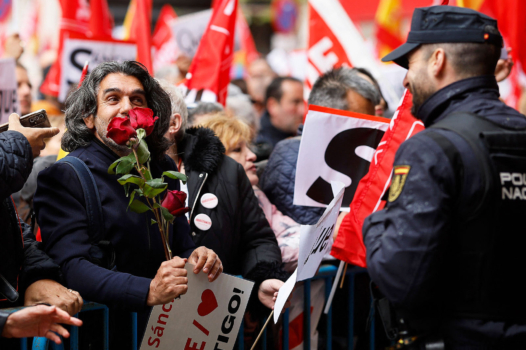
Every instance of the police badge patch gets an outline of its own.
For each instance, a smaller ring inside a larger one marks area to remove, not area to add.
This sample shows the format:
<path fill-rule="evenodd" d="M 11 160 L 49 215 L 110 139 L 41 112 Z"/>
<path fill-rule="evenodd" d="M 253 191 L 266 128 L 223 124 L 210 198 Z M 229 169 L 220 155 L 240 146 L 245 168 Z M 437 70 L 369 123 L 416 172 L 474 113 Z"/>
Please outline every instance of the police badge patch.
<path fill-rule="evenodd" d="M 398 198 L 404 186 L 406 179 L 411 167 L 407 165 L 401 165 L 397 166 L 394 166 L 394 175 L 391 184 L 389 192 L 388 201 L 393 202 Z"/>

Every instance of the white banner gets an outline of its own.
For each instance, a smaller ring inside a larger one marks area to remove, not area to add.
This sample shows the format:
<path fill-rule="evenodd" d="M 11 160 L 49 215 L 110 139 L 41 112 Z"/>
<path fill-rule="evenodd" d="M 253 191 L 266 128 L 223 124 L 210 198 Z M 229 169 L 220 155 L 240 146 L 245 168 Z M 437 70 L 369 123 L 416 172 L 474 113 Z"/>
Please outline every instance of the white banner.
<path fill-rule="evenodd" d="M 348 209 L 360 180 L 367 172 L 376 149 L 383 135 L 389 126 L 390 119 L 310 105 L 304 126 L 297 163 L 293 205 L 298 205 L 318 207 L 326 207 L 333 199 L 330 181 L 341 181 L 346 188 L 342 204 L 344 211 Z"/>
<path fill-rule="evenodd" d="M 167 304 L 155 306 L 152 310 L 140 350 L 154 349 L 161 350 L 179 349 L 184 350 L 196 349 L 203 350 L 229 350 L 233 348 L 254 283 L 249 281 L 234 277 L 223 273 L 211 284 L 204 273 L 194 274 L 192 264 L 186 264 L 188 283 L 188 292 L 180 297 Z"/>
<path fill-rule="evenodd" d="M 175 39 L 180 52 L 191 58 L 195 55 L 201 39 L 208 25 L 212 14 L 212 9 L 201 11 L 186 15 L 180 16 L 173 20 L 171 28 L 172 29 L 172 33 Z"/>
<path fill-rule="evenodd" d="M 296 283 L 313 277 L 316 273 L 321 263 L 323 258 L 331 249 L 333 240 L 333 231 L 337 218 L 339 214 L 344 194 L 344 185 L 340 182 L 331 182 L 330 186 L 330 190 L 334 198 L 327 207 L 316 225 L 302 225 L 300 232 L 300 240 L 298 266 L 292 275 L 280 289 L 275 303 L 274 322 L 276 323 L 289 296 L 292 292 Z"/>
<path fill-rule="evenodd" d="M 9 115 L 13 113 L 19 113 L 19 103 L 17 93 L 16 66 L 14 58 L 5 58 L 0 60 L 0 124 L 8 123 Z"/>
<path fill-rule="evenodd" d="M 80 79 L 82 71 L 86 61 L 89 61 L 89 71 L 91 71 L 101 63 L 108 61 L 117 61 L 136 60 L 137 49 L 136 44 L 117 41 L 110 41 L 82 39 L 66 38 L 64 42 L 61 66 L 61 73 L 59 99 L 62 103 L 66 98 L 67 94 L 72 85 L 76 86 Z"/>

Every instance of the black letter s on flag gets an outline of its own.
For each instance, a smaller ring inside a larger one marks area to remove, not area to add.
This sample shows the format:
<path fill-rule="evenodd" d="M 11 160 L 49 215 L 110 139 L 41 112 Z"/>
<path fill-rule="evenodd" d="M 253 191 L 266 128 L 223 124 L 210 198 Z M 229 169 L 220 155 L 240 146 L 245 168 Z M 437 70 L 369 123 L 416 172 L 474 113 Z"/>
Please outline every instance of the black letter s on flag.
<path fill-rule="evenodd" d="M 368 172 L 370 162 L 358 156 L 355 151 L 360 146 L 368 146 L 376 150 L 384 134 L 383 130 L 368 128 L 353 128 L 341 132 L 334 137 L 328 145 L 325 154 L 325 162 L 331 168 L 350 177 L 352 181 L 350 186 L 346 188 L 343 200 L 342 207 L 348 207 L 352 200 L 360 179 Z M 327 205 L 332 201 L 333 197 L 331 186 L 325 179 L 318 177 L 306 193 L 308 197 L 316 201 Z"/>

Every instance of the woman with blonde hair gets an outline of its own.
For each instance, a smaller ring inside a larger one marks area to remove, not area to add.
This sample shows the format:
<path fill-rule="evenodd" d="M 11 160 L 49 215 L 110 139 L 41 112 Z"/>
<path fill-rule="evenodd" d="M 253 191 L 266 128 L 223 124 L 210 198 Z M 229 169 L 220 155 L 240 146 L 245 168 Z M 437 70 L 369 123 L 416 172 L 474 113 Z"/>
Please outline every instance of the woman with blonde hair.
<path fill-rule="evenodd" d="M 293 271 L 297 264 L 299 249 L 299 231 L 300 225 L 289 217 L 282 214 L 268 199 L 264 193 L 257 186 L 259 180 L 256 167 L 254 163 L 256 156 L 249 147 L 253 133 L 248 125 L 234 117 L 230 117 L 220 114 L 208 118 L 202 122 L 201 126 L 213 130 L 224 146 L 226 155 L 230 157 L 240 164 L 244 169 L 260 205 L 277 239 L 281 250 L 283 262 L 286 263 L 286 270 Z"/>

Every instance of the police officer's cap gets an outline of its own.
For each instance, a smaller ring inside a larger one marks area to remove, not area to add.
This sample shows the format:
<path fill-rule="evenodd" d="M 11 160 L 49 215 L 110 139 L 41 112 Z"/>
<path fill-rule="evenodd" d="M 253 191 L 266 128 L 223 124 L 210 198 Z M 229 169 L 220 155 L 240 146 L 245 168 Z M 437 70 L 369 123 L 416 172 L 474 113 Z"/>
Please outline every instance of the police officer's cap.
<path fill-rule="evenodd" d="M 381 59 L 385 62 L 393 61 L 399 65 L 407 69 L 408 65 L 407 55 L 422 44 L 441 43 L 489 43 L 502 48 L 503 42 L 501 34 L 499 33 L 496 20 L 490 17 L 471 9 L 452 6 L 430 6 L 432 7 L 416 8 L 414 11 L 411 24 L 411 29 L 408 35 L 407 42 L 402 45 Z"/>

